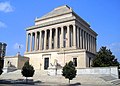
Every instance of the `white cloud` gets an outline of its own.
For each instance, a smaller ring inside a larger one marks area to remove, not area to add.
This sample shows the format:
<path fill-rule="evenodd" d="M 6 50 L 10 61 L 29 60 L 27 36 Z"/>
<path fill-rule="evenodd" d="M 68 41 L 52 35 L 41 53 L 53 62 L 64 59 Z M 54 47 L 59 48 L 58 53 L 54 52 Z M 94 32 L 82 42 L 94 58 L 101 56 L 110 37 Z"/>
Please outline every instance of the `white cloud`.
<path fill-rule="evenodd" d="M 116 58 L 120 61 L 120 42 L 115 42 L 117 43 L 114 43 L 107 45 L 107 49 L 108 47 L 111 51 L 112 53 L 113 51 L 113 56 L 114 54 Z"/>
<path fill-rule="evenodd" d="M 0 2 L 0 11 L 7 13 L 8 12 L 12 12 L 13 11 L 13 7 L 11 6 L 10 2 Z"/>
<path fill-rule="evenodd" d="M 23 44 L 15 43 L 14 45 L 14 49 L 22 49 L 24 47 Z"/>
<path fill-rule="evenodd" d="M 120 52 L 120 43 L 118 42 L 114 43 L 113 43 L 107 46 L 107 47 L 111 49 L 115 52 Z"/>
<path fill-rule="evenodd" d="M 0 28 L 5 28 L 6 26 L 6 24 L 0 21 Z"/>

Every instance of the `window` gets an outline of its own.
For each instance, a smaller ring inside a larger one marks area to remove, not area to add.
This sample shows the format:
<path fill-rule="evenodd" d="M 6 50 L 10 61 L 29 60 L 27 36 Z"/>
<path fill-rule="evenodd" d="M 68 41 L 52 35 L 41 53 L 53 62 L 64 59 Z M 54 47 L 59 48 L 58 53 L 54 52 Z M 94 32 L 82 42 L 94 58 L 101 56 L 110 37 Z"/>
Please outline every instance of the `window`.
<path fill-rule="evenodd" d="M 77 66 L 77 58 L 73 58 L 73 63 L 76 68 Z"/>

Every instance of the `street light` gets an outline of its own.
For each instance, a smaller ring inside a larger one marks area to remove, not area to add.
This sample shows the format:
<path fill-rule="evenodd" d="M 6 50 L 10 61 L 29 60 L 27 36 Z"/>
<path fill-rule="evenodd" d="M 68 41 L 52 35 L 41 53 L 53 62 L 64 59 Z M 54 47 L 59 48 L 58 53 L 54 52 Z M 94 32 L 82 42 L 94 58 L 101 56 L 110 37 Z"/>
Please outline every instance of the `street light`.
<path fill-rule="evenodd" d="M 65 41 L 67 41 L 67 38 L 65 38 L 63 39 L 64 45 L 64 47 L 62 47 L 64 58 L 64 66 L 65 64 L 65 50 L 63 48 L 67 47 L 65 45 Z"/>
<path fill-rule="evenodd" d="M 55 75 L 57 75 L 57 68 L 58 64 L 57 66 L 58 62 L 57 64 L 57 59 L 54 60 L 55 71 Z"/>
<path fill-rule="evenodd" d="M 62 49 L 64 57 L 64 65 L 65 63 L 65 50 L 63 48 L 65 47 L 62 47 Z"/>

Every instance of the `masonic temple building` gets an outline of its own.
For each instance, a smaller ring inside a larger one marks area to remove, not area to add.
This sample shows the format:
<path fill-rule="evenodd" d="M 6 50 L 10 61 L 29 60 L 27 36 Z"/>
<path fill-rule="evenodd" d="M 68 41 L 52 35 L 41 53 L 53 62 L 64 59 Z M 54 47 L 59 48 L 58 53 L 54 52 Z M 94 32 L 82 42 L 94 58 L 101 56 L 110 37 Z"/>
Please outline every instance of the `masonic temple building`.
<path fill-rule="evenodd" d="M 89 24 L 74 12 L 71 7 L 65 5 L 56 8 L 42 17 L 40 18 L 36 18 L 35 21 L 35 25 L 27 28 L 26 31 L 26 50 L 24 56 L 29 57 L 30 63 L 31 64 L 32 64 L 35 69 L 45 70 L 55 65 L 60 66 L 58 67 L 62 67 L 68 62 L 72 60 L 77 69 L 78 68 L 83 68 L 90 67 L 92 63 L 93 58 L 95 57 L 96 51 L 96 45 L 97 33 L 92 30 Z"/>

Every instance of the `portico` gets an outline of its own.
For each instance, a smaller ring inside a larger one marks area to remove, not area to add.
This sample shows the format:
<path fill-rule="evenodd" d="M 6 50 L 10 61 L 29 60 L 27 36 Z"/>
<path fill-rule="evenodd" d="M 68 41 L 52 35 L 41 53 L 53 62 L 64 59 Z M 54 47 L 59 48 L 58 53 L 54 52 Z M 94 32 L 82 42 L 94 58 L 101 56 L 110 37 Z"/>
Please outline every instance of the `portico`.
<path fill-rule="evenodd" d="M 71 25 L 73 24 L 69 25 L 68 25 L 60 27 L 55 27 L 48 29 L 49 28 L 44 28 L 40 29 L 30 32 L 28 30 L 27 35 L 26 48 L 26 52 L 35 51 L 51 50 L 52 49 L 70 48 L 86 49 L 86 50 L 91 52 L 94 53 L 96 52 L 96 37 L 91 34 L 85 30 L 80 27 L 76 25 Z"/>

